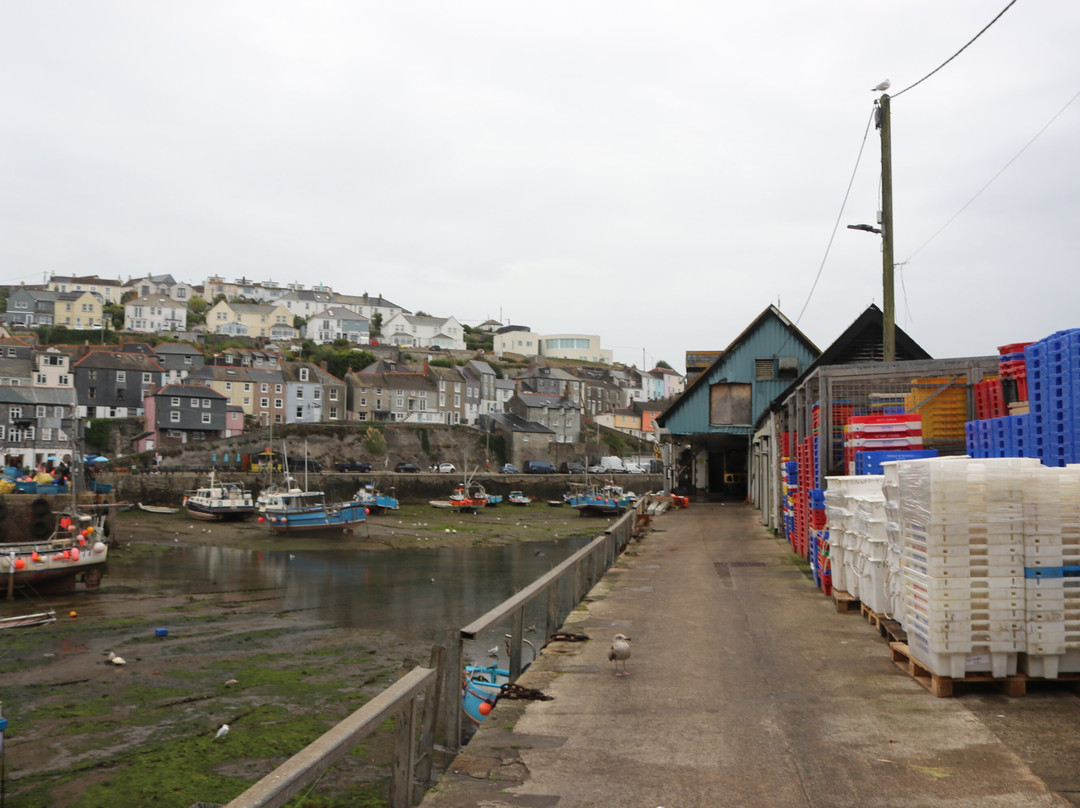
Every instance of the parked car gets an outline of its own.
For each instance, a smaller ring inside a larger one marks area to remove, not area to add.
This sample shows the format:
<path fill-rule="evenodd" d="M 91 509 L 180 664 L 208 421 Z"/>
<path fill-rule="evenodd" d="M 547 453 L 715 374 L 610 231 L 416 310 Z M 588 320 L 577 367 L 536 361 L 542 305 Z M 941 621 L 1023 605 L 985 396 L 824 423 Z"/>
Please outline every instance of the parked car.
<path fill-rule="evenodd" d="M 629 473 L 634 474 L 643 474 L 647 473 L 646 468 L 635 462 L 626 462 L 624 465 L 624 470 Z"/>
<path fill-rule="evenodd" d="M 545 461 L 535 461 L 531 460 L 524 463 L 524 473 L 529 474 L 544 474 L 557 473 L 555 466 L 549 462 Z"/>
<path fill-rule="evenodd" d="M 500 469 L 500 473 L 507 474 L 516 474 L 520 473 L 518 468 L 512 464 L 508 463 L 502 465 Z"/>
<path fill-rule="evenodd" d="M 354 472 L 366 473 L 372 470 L 371 465 L 363 461 L 351 460 L 336 464 L 337 471 L 341 473 Z"/>
<path fill-rule="evenodd" d="M 588 472 L 594 474 L 602 474 L 606 473 L 607 469 L 602 465 L 598 464 L 595 464 L 588 467 Z"/>
<path fill-rule="evenodd" d="M 435 471 L 442 473 L 452 473 L 456 472 L 456 467 L 451 463 L 445 462 L 437 465 Z"/>
<path fill-rule="evenodd" d="M 289 472 L 301 472 L 305 471 L 312 472 L 322 472 L 322 465 L 317 460 L 310 458 L 299 457 L 297 458 L 289 458 L 287 464 Z"/>
<path fill-rule="evenodd" d="M 583 474 L 586 472 L 586 468 L 582 463 L 572 462 L 565 462 L 561 464 L 559 470 L 561 473 L 572 474 Z"/>
<path fill-rule="evenodd" d="M 406 462 L 402 462 L 395 465 L 394 471 L 400 473 L 416 473 L 420 471 L 420 468 L 414 464 Z"/>

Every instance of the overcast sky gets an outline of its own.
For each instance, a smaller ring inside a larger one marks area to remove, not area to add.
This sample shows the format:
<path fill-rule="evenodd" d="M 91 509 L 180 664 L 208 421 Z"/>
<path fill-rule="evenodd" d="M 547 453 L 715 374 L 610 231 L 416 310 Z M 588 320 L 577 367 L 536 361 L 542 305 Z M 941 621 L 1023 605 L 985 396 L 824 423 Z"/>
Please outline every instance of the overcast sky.
<path fill-rule="evenodd" d="M 855 172 L 880 81 L 889 78 L 894 96 L 947 61 L 1006 6 L 1009 0 L 864 0 L 743 2 L 274 2 L 95 2 L 6 2 L 0 27 L 0 284 L 39 283 L 49 274 L 120 277 L 165 273 L 198 284 L 208 275 L 328 285 L 341 292 L 381 294 L 395 304 L 475 325 L 491 317 L 543 333 L 596 333 L 619 361 L 652 367 L 661 358 L 682 372 L 685 351 L 722 349 L 771 303 L 794 321 L 823 350 L 871 303 L 882 304 L 881 238 L 844 225 L 875 222 L 880 196 L 880 137 L 871 125 Z M 1079 4 L 1070 0 L 1020 0 L 971 46 L 929 79 L 892 100 L 893 161 L 898 324 L 936 358 L 994 354 L 998 346 L 1080 326 L 1080 105 Z M 856 177 L 843 216 L 840 209 L 853 172 Z M 841 226 L 822 266 L 837 217 Z"/>

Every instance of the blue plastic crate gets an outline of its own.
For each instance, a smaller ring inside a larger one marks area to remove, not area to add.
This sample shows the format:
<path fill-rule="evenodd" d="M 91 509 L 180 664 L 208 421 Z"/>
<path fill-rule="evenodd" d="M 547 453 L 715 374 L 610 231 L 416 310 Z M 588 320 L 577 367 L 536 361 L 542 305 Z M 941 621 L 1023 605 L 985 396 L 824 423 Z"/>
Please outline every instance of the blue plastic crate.
<path fill-rule="evenodd" d="M 884 473 L 882 464 L 887 462 L 933 458 L 938 457 L 939 453 L 937 449 L 923 449 L 919 450 L 873 451 L 855 452 L 856 474 L 863 475 L 879 475 Z"/>

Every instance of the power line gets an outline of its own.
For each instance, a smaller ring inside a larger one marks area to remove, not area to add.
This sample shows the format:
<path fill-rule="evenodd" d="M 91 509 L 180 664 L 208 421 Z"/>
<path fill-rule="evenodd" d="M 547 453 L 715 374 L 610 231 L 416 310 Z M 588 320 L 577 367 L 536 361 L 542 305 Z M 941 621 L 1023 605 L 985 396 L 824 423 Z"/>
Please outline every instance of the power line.
<path fill-rule="evenodd" d="M 1000 12 L 966 44 L 944 62 L 921 79 L 917 81 L 913 84 L 894 94 L 890 97 L 895 98 L 899 96 L 923 82 L 939 71 L 958 56 L 992 26 L 1007 11 L 1018 1 L 1016 0 L 1011 0 L 1005 8 Z"/>
<path fill-rule="evenodd" d="M 797 327 L 809 304 L 823 270 L 845 209 L 863 153 L 870 128 L 870 124 L 874 117 L 874 110 L 868 119 L 853 171 L 848 185 L 824 255 L 806 300 L 795 321 Z"/>
<path fill-rule="evenodd" d="M 1080 96 L 1080 90 L 1010 159 L 998 172 L 997 172 L 955 213 L 902 263 L 907 263 L 941 233 L 971 205 L 999 177 L 1068 109 Z"/>

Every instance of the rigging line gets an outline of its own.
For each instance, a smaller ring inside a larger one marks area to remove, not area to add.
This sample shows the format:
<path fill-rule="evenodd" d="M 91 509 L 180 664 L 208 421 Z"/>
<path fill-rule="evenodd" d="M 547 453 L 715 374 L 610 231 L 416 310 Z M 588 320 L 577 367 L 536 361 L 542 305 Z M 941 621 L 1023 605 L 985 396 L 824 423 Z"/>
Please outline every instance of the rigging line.
<path fill-rule="evenodd" d="M 1016 0 L 1011 0 L 1005 8 L 1000 12 L 981 30 L 967 43 L 948 59 L 921 79 L 891 96 L 893 98 L 898 97 L 909 90 L 920 84 L 942 69 L 950 62 L 958 56 L 992 26 L 1007 11 L 1018 1 Z"/>
<path fill-rule="evenodd" d="M 842 218 L 866 144 L 871 122 L 874 118 L 874 109 L 868 119 L 854 168 L 851 176 L 835 223 L 824 255 L 806 300 L 795 322 L 797 327 L 808 306 L 822 273 Z"/>
<path fill-rule="evenodd" d="M 1079 90 L 1023 147 L 952 216 L 902 263 L 907 263 L 913 258 L 942 232 L 972 204 L 999 177 L 1069 108 L 1080 96 Z"/>

